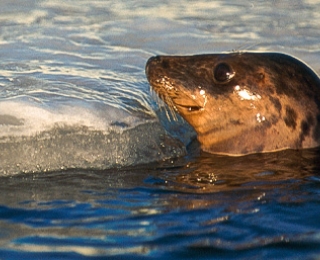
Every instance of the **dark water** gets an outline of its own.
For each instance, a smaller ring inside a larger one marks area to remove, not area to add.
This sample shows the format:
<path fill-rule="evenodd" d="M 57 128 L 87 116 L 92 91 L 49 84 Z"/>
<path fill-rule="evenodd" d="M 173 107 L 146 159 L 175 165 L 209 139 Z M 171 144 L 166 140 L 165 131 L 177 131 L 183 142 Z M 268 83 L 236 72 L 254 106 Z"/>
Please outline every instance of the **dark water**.
<path fill-rule="evenodd" d="M 0 259 L 83 259 L 87 258 L 136 259 L 166 258 L 171 259 L 320 259 L 320 184 L 319 149 L 291 151 L 235 157 L 218 156 L 201 153 L 194 147 L 185 148 L 194 135 L 184 122 L 168 121 L 162 104 L 157 104 L 150 93 L 144 73 L 145 61 L 154 54 L 187 54 L 241 50 L 285 52 L 296 56 L 311 65 L 316 72 L 320 72 L 319 20 L 320 6 L 316 1 L 183 1 L 177 2 L 131 1 L 127 3 L 108 1 L 21 1 L 0 2 L 0 180 Z"/>
<path fill-rule="evenodd" d="M 174 162 L 181 166 L 173 167 L 169 161 L 164 165 L 151 165 L 118 170 L 102 171 L 82 171 L 76 170 L 60 172 L 19 175 L 1 178 L 1 255 L 6 259 L 12 257 L 42 259 L 100 257 L 104 255 L 117 259 L 130 257 L 139 258 L 148 258 L 161 257 L 171 259 L 183 258 L 187 259 L 238 258 L 252 259 L 271 258 L 286 259 L 317 258 L 320 253 L 319 229 L 320 181 L 318 165 L 319 150 L 308 150 L 301 152 L 291 151 L 234 158 L 204 154 L 191 160 Z"/>

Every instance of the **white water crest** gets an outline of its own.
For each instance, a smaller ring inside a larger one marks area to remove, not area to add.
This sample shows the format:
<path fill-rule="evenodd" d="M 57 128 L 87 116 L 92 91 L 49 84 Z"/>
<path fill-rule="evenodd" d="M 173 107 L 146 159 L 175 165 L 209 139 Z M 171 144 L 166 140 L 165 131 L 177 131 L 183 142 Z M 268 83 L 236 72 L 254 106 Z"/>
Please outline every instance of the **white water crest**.
<path fill-rule="evenodd" d="M 173 157 L 181 156 L 185 153 L 184 146 L 178 141 L 169 136 L 161 126 L 157 118 L 140 118 L 120 109 L 111 106 L 92 103 L 82 104 L 78 102 L 57 105 L 53 108 L 47 108 L 40 104 L 28 102 L 21 100 L 0 101 L 0 159 L 1 163 L 0 170 L 1 174 L 9 174 L 21 172 L 29 172 L 48 171 L 75 168 L 105 169 L 113 167 L 125 166 L 148 163 Z"/>

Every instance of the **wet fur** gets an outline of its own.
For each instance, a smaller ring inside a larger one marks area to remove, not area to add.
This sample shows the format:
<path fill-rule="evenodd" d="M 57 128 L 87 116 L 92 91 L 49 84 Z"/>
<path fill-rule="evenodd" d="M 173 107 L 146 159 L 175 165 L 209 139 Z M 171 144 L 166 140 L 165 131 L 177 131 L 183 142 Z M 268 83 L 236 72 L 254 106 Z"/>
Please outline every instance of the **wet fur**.
<path fill-rule="evenodd" d="M 150 58 L 146 66 L 146 74 L 151 86 L 168 105 L 180 113 L 185 120 L 191 124 L 197 133 L 199 141 L 203 150 L 208 152 L 232 155 L 241 155 L 259 152 L 268 152 L 286 149 L 292 149 L 309 148 L 319 146 L 320 142 L 320 81 L 318 76 L 304 63 L 288 55 L 277 53 L 233 53 L 229 54 L 215 54 L 188 56 L 159 56 Z M 228 64 L 235 74 L 229 82 L 220 83 L 214 79 L 214 68 L 221 63 Z"/>

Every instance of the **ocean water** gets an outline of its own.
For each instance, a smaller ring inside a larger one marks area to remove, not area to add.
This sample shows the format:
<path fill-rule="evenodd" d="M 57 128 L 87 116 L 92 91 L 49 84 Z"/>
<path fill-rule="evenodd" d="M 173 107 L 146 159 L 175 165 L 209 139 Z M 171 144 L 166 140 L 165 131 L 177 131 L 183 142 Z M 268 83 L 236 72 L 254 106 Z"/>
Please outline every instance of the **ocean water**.
<path fill-rule="evenodd" d="M 211 155 L 200 152 L 196 144 L 189 145 L 196 135 L 181 118 L 168 115 L 164 104 L 151 93 L 144 72 L 145 63 L 149 57 L 158 54 L 178 54 L 182 55 L 234 51 L 276 51 L 291 54 L 306 62 L 320 75 L 320 4 L 316 1 L 188 1 L 171 2 L 139 1 L 122 2 L 103 1 L 31 1 L 19 0 L 0 2 L 0 184 L 0 259 L 106 259 L 153 259 L 157 258 L 176 259 L 320 259 L 320 184 L 319 149 L 292 151 L 234 157 Z"/>

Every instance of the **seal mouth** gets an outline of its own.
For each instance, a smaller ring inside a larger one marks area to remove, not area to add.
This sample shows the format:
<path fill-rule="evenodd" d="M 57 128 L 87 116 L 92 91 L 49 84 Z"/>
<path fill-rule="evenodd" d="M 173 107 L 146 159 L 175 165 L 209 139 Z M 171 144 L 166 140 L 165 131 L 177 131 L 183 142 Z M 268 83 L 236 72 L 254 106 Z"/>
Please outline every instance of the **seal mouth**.
<path fill-rule="evenodd" d="M 192 96 L 187 93 L 178 90 L 172 91 L 165 91 L 161 86 L 153 85 L 151 83 L 151 86 L 152 90 L 156 93 L 158 97 L 164 101 L 167 105 L 175 111 L 182 114 L 187 113 L 193 113 L 201 111 L 205 108 L 197 102 L 198 101 L 193 99 L 190 97 Z"/>
<path fill-rule="evenodd" d="M 175 104 L 178 107 L 182 109 L 187 111 L 188 112 L 192 113 L 193 112 L 197 112 L 203 110 L 203 107 L 201 106 L 195 106 Z"/>
<path fill-rule="evenodd" d="M 149 82 L 151 88 L 158 96 L 161 99 L 172 109 L 177 112 L 182 114 L 187 113 L 192 113 L 201 111 L 204 107 L 200 103 L 195 97 L 194 93 L 191 93 L 178 82 L 172 79 L 163 69 L 164 64 L 162 64 L 162 60 L 160 56 L 150 57 L 147 62 L 145 70 L 147 78 Z"/>
<path fill-rule="evenodd" d="M 203 108 L 199 106 L 191 106 L 187 107 L 187 108 L 189 112 L 194 112 L 202 110 Z"/>

